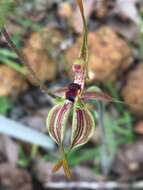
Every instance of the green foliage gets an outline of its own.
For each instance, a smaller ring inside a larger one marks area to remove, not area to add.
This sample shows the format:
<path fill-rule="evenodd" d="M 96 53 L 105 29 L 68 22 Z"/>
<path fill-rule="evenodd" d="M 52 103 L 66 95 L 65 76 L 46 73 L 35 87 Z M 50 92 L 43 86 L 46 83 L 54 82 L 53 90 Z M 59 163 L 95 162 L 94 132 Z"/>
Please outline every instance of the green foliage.
<path fill-rule="evenodd" d="M 117 152 L 120 145 L 130 143 L 133 139 L 133 132 L 131 128 L 131 118 L 128 112 L 125 112 L 123 116 L 120 116 L 122 117 L 118 119 L 113 118 L 109 113 L 105 113 L 103 120 L 103 124 L 102 139 L 102 143 L 100 148 L 101 158 L 101 163 L 103 171 L 105 171 L 105 174 L 109 172 L 112 162 Z"/>
<path fill-rule="evenodd" d="M 114 98 L 118 100 L 120 100 L 120 95 L 119 91 L 116 87 L 115 84 L 114 86 L 112 82 L 108 82 L 108 84 L 107 82 L 105 86 L 109 92 L 110 95 Z M 114 105 L 115 105 L 117 110 L 118 110 L 119 113 L 123 113 L 125 108 L 126 107 L 122 105 L 124 104 L 117 103 L 114 103 Z"/>
<path fill-rule="evenodd" d="M 29 165 L 33 158 L 35 158 L 38 152 L 38 146 L 34 144 L 33 143 L 31 150 L 31 154 L 29 155 L 26 154 L 23 147 L 21 146 L 23 145 L 20 145 L 19 152 L 19 158 L 18 162 L 19 166 L 23 167 L 27 167 Z"/>
<path fill-rule="evenodd" d="M 22 146 L 20 146 L 19 151 L 19 158 L 18 162 L 19 166 L 23 167 L 27 167 L 30 161 L 30 160 L 29 156 L 28 158 Z"/>
<path fill-rule="evenodd" d="M 106 175 L 110 170 L 111 165 L 114 158 L 120 146 L 124 144 L 130 143 L 133 141 L 134 137 L 132 127 L 132 118 L 130 114 L 125 108 L 123 104 L 121 104 L 119 108 L 117 103 L 116 105 L 118 110 L 120 114 L 116 117 L 115 117 L 104 110 L 104 105 L 102 105 L 101 110 L 99 108 L 97 113 L 97 107 L 99 103 L 95 100 L 92 100 L 92 104 L 96 106 L 96 111 L 92 111 L 95 116 L 95 120 L 99 119 L 98 120 L 98 125 L 100 130 L 101 138 L 100 144 L 95 147 L 97 148 L 85 149 L 78 149 L 78 151 L 73 151 L 70 156 L 69 163 L 70 161 L 70 165 L 76 165 L 84 162 L 87 161 L 95 159 L 100 162 L 102 170 Z M 115 87 L 112 87 L 112 92 L 114 94 L 114 98 L 118 96 L 116 89 L 113 89 Z M 121 112 L 122 109 L 122 114 Z"/>
<path fill-rule="evenodd" d="M 12 105 L 11 100 L 10 102 L 9 98 L 5 97 L 0 97 L 0 114 L 4 114 L 5 115 L 11 107 Z"/>
<path fill-rule="evenodd" d="M 7 65 L 18 72 L 22 74 L 25 74 L 27 71 L 23 68 L 25 67 L 23 67 L 17 63 L 16 59 L 17 57 L 17 55 L 13 52 L 12 51 L 5 48 L 0 48 L 0 62 Z"/>
<path fill-rule="evenodd" d="M 43 29 L 42 28 L 38 22 L 38 24 L 33 22 L 32 20 L 25 18 L 18 18 L 17 21 L 17 23 L 24 27 L 25 28 L 23 29 L 32 28 L 33 31 L 39 32 Z"/>
<path fill-rule="evenodd" d="M 13 10 L 14 6 L 15 0 L 0 0 L 0 28 L 4 26 L 6 18 L 10 11 Z"/>
<path fill-rule="evenodd" d="M 93 158 L 99 158 L 99 149 L 95 148 L 83 148 L 85 149 L 78 148 L 77 150 L 73 150 L 70 155 L 69 158 L 69 162 L 71 166 L 73 166 L 78 165 L 87 161 L 93 160 Z"/>

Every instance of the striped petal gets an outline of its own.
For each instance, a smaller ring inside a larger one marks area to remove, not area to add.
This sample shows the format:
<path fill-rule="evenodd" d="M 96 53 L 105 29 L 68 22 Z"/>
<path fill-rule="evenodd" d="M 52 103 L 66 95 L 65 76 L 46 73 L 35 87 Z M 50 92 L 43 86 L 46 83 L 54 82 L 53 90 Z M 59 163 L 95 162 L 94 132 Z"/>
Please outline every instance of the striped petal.
<path fill-rule="evenodd" d="M 81 96 L 81 97 L 83 101 L 87 101 L 93 99 L 94 99 L 106 102 L 112 102 L 113 100 L 113 98 L 107 94 L 101 91 L 100 88 L 96 87 L 97 86 L 94 86 L 90 87 L 87 91 L 83 91 L 82 95 Z"/>
<path fill-rule="evenodd" d="M 63 104 L 59 104 L 54 106 L 50 111 L 47 118 L 47 126 L 49 134 L 54 141 L 58 144 L 62 143 L 65 133 L 66 126 L 68 117 L 69 116 L 72 105 L 73 105 L 71 101 L 65 100 Z"/>
<path fill-rule="evenodd" d="M 92 115 L 85 107 L 81 108 L 77 107 L 76 109 L 75 107 L 73 118 L 72 128 L 71 143 L 71 147 L 73 148 L 78 147 L 84 144 L 90 139 L 94 132 L 95 126 L 94 119 Z"/>

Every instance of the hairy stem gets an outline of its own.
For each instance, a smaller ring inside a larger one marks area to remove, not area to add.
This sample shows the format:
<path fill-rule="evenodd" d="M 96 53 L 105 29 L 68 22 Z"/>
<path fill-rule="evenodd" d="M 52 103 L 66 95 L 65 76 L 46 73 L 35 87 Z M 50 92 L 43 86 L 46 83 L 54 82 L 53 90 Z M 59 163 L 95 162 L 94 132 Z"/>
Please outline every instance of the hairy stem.
<path fill-rule="evenodd" d="M 51 92 L 44 84 L 45 83 L 41 82 L 39 78 L 38 78 L 33 70 L 30 65 L 26 57 L 23 52 L 22 52 L 18 49 L 17 48 L 15 44 L 11 39 L 5 27 L 3 27 L 2 29 L 1 27 L 1 32 L 4 36 L 9 45 L 14 51 L 17 55 L 22 63 L 27 66 L 27 67 L 31 73 L 34 78 L 34 79 L 42 91 L 49 95 L 50 97 L 55 98 L 59 98 Z"/>
<path fill-rule="evenodd" d="M 84 13 L 83 3 L 82 0 L 77 0 L 77 3 L 79 7 L 82 19 L 83 25 L 83 36 L 81 48 L 79 55 L 79 58 L 82 58 L 84 60 L 84 64 L 86 72 L 86 76 L 88 79 L 88 44 L 87 46 L 88 42 L 88 38 L 87 36 L 88 34 L 87 25 Z"/>

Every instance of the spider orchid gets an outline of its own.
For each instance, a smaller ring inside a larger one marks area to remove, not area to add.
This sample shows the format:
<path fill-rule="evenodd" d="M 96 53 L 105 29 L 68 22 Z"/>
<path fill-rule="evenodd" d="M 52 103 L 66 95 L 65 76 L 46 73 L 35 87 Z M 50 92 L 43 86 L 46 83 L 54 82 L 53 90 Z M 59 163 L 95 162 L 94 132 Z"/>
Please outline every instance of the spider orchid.
<path fill-rule="evenodd" d="M 57 96 L 46 87 L 39 79 L 35 74 L 30 65 L 26 57 L 21 51 L 16 48 L 16 46 L 11 39 L 5 27 L 1 21 L 0 30 L 1 34 L 3 34 L 8 43 L 18 56 L 22 63 L 26 65 L 37 83 L 42 90 L 51 97 L 53 98 L 56 105 L 49 111 L 47 119 L 47 126 L 49 134 L 54 141 L 58 144 L 61 150 L 62 154 L 62 159 L 53 167 L 53 172 L 58 171 L 62 166 L 65 173 L 66 178 L 71 178 L 71 172 L 68 165 L 68 155 L 71 150 L 80 146 L 86 143 L 90 139 L 94 132 L 95 126 L 94 119 L 91 113 L 86 106 L 86 102 L 91 99 L 94 99 L 102 101 L 108 102 L 112 101 L 122 103 L 121 101 L 115 100 L 111 97 L 95 88 L 85 90 L 84 85 L 85 87 L 85 82 L 88 77 L 88 59 L 87 36 L 87 29 L 82 0 L 76 0 L 79 7 L 82 18 L 83 24 L 83 37 L 81 49 L 78 58 L 74 61 L 72 69 L 74 73 L 74 81 L 65 88 L 58 90 L 54 92 L 65 92 L 65 95 L 62 97 Z M 66 128 L 67 127 L 70 115 L 72 115 L 72 124 L 71 131 L 70 144 L 67 151 L 65 150 L 64 143 Z"/>
<path fill-rule="evenodd" d="M 94 119 L 91 113 L 86 106 L 86 101 L 95 98 L 99 100 L 111 101 L 112 100 L 109 96 L 94 89 L 85 91 L 84 87 L 86 78 L 88 78 L 88 65 L 87 67 L 88 59 L 87 36 L 87 30 L 83 7 L 82 0 L 77 0 L 80 10 L 82 16 L 83 26 L 83 40 L 80 52 L 78 57 L 73 64 L 74 80 L 71 84 L 69 84 L 67 88 L 62 89 L 65 93 L 64 97 L 60 98 L 58 103 L 52 108 L 48 115 L 47 120 L 47 126 L 49 134 L 54 141 L 60 146 L 63 155 L 63 159 L 58 162 L 53 169 L 53 171 L 56 171 L 63 167 L 65 174 L 68 178 L 71 178 L 71 173 L 68 164 L 67 157 L 69 153 L 72 149 L 76 148 L 86 143 L 90 139 L 94 132 L 95 126 Z M 68 124 L 68 120 L 71 114 L 72 116 L 72 122 L 70 142 L 69 150 L 65 153 L 64 140 L 66 128 Z"/>

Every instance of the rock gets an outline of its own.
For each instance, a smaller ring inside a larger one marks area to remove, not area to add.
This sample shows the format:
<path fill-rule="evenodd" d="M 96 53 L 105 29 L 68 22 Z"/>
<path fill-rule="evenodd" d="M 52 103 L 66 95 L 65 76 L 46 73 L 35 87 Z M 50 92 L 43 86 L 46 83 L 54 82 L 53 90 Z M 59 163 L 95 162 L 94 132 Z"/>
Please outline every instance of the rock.
<path fill-rule="evenodd" d="M 140 63 L 136 68 L 129 73 L 127 77 L 127 81 L 125 85 L 122 90 L 122 94 L 123 98 L 128 105 L 129 103 L 129 106 L 131 110 L 135 115 L 139 116 L 143 116 L 143 82 L 142 84 L 143 78 L 143 63 Z"/>
<path fill-rule="evenodd" d="M 21 93 L 27 89 L 27 84 L 26 82 L 20 73 L 17 72 L 9 67 L 5 65 L 1 64 L 0 67 L 0 96 L 10 96 L 15 97 L 19 95 Z"/>
<path fill-rule="evenodd" d="M 37 76 L 41 81 L 52 80 L 55 78 L 56 74 L 56 68 L 57 66 L 55 61 L 53 58 L 55 55 L 56 57 L 55 52 L 58 50 L 56 49 L 57 47 L 59 51 L 59 47 L 61 40 L 61 34 L 58 30 L 50 28 L 46 28 L 41 31 L 32 33 L 23 50 L 32 68 Z M 30 76 L 28 80 L 33 81 Z"/>
<path fill-rule="evenodd" d="M 103 82 L 109 80 L 114 80 L 118 77 L 119 71 L 123 71 L 127 69 L 131 63 L 132 61 L 132 52 L 127 43 L 122 39 L 110 28 L 106 26 L 99 28 L 96 32 L 89 32 L 88 36 L 89 52 L 89 75 L 91 79 L 95 79 Z M 77 41 L 66 53 L 66 58 L 68 62 L 70 68 L 74 60 L 78 55 L 79 50 L 81 45 L 81 36 Z"/>

